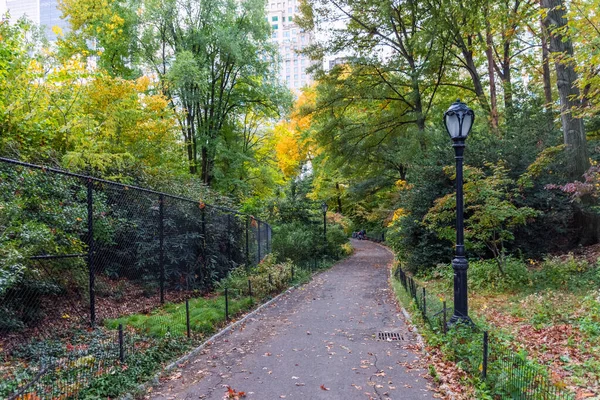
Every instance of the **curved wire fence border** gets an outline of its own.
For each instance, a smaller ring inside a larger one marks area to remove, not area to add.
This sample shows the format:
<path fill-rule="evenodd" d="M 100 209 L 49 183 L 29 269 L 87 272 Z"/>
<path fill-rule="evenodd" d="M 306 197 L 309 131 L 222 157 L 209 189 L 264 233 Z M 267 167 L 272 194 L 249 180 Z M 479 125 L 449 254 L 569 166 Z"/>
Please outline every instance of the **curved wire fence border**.
<path fill-rule="evenodd" d="M 547 368 L 530 359 L 523 353 L 518 351 L 494 336 L 490 337 L 489 333 L 474 324 L 473 328 L 475 332 L 480 334 L 481 340 L 476 343 L 481 350 L 480 356 L 476 363 L 471 360 L 457 360 L 463 370 L 473 376 L 479 375 L 482 381 L 488 383 L 492 389 L 503 392 L 502 398 L 510 398 L 522 400 L 575 400 L 576 396 L 567 389 L 555 384 L 550 380 Z M 448 315 L 452 315 L 453 309 L 447 306 L 445 301 L 427 293 L 426 288 L 418 285 L 416 281 L 399 267 L 398 267 L 394 275 L 411 298 L 425 321 L 433 331 L 442 332 L 445 336 L 448 331 Z"/>

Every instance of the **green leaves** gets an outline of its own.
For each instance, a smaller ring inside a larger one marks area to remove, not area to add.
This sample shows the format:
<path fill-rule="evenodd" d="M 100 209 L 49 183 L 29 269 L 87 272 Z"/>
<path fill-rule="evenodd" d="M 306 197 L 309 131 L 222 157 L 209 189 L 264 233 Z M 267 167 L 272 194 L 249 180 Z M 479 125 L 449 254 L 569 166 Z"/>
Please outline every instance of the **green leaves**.
<path fill-rule="evenodd" d="M 481 250 L 487 248 L 494 256 L 498 262 L 501 270 L 505 244 L 514 239 L 514 230 L 519 226 L 525 225 L 532 219 L 541 214 L 538 210 L 518 204 L 518 194 L 515 181 L 508 177 L 508 169 L 502 162 L 496 165 L 490 164 L 485 165 L 490 171 L 488 175 L 481 169 L 467 166 L 465 169 L 464 186 L 465 214 L 465 232 L 466 244 L 472 248 Z M 423 219 L 425 225 L 437 233 L 441 239 L 454 240 L 455 231 L 451 224 L 455 222 L 455 193 L 451 193 L 445 196 L 438 198 Z M 447 172 L 452 178 L 453 169 L 447 168 Z"/>

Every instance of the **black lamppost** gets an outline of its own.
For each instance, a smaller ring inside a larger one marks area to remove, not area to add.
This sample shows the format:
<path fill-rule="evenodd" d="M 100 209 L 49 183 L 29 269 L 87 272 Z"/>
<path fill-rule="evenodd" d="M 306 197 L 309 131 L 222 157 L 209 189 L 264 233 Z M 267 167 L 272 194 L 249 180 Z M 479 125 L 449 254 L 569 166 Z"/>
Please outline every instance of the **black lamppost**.
<path fill-rule="evenodd" d="M 449 322 L 449 325 L 453 325 L 459 322 L 473 324 L 468 315 L 467 272 L 468 266 L 468 262 L 465 256 L 463 224 L 464 219 L 463 210 L 463 157 L 465 145 L 465 140 L 471 129 L 474 119 L 474 112 L 464 103 L 457 99 L 444 114 L 444 123 L 447 131 L 452 139 L 455 152 L 456 168 L 456 252 L 455 257 L 452 261 L 452 265 L 454 272 L 454 313 Z"/>
<path fill-rule="evenodd" d="M 325 234 L 323 234 L 325 249 L 327 245 L 326 230 L 326 215 L 328 208 L 328 204 L 327 206 L 326 202 L 322 202 L 321 207 L 323 214 L 324 233 Z"/>

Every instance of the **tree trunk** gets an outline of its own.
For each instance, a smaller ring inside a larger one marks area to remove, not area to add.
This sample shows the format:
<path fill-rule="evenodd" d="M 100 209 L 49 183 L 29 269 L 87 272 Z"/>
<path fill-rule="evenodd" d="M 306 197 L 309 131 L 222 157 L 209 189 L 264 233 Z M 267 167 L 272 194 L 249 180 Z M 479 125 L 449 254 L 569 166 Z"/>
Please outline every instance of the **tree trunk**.
<path fill-rule="evenodd" d="M 547 112 L 551 114 L 552 110 L 553 97 L 552 92 L 551 80 L 550 63 L 549 65 L 550 58 L 547 39 L 548 39 L 548 32 L 544 24 L 543 18 L 540 19 L 541 29 L 541 36 L 542 58 L 543 79 L 543 83 L 545 99 L 545 108 Z"/>
<path fill-rule="evenodd" d="M 197 174 L 197 169 L 195 161 L 196 155 L 195 157 L 194 140 L 193 117 L 189 113 L 186 117 L 186 125 L 184 129 L 186 130 L 185 135 L 186 144 L 188 159 L 189 166 L 189 170 L 191 174 Z"/>
<path fill-rule="evenodd" d="M 419 142 L 421 150 L 424 151 L 426 150 L 425 136 L 425 116 L 423 112 L 422 98 L 421 93 L 421 89 L 419 85 L 418 76 L 419 72 L 417 70 L 414 63 L 411 58 L 409 62 L 413 70 L 412 77 L 412 88 L 415 102 L 414 103 L 414 108 L 416 116 L 416 122 L 419 132 Z"/>
<path fill-rule="evenodd" d="M 473 84 L 475 93 L 483 110 L 489 115 L 491 115 L 490 105 L 488 102 L 487 97 L 484 91 L 482 82 L 473 57 L 473 54 L 469 47 L 461 40 L 462 44 L 458 44 L 461 49 L 467 69 L 472 79 Z"/>
<path fill-rule="evenodd" d="M 547 9 L 547 13 L 543 23 L 550 34 L 550 52 L 556 54 L 555 63 L 557 78 L 557 88 L 559 93 L 561 108 L 561 116 L 564 142 L 567 146 L 568 155 L 568 172 L 571 179 L 581 179 L 584 173 L 589 167 L 589 162 L 583 120 L 574 116 L 572 110 L 580 107 L 580 91 L 576 84 L 577 76 L 571 59 L 573 55 L 573 48 L 571 40 L 560 33 L 567 23 L 566 16 L 566 9 L 563 0 L 541 0 L 542 7 Z"/>
<path fill-rule="evenodd" d="M 509 48 L 506 48 L 504 57 L 503 66 L 502 65 L 503 71 L 502 78 L 504 93 L 504 101 L 505 109 L 507 114 L 507 118 L 511 119 L 513 114 L 513 90 L 511 78 L 511 64 L 509 52 Z"/>
<path fill-rule="evenodd" d="M 491 30 L 490 26 L 489 21 L 486 21 L 486 52 L 488 67 L 489 80 L 490 100 L 491 111 L 490 116 L 490 120 L 492 131 L 496 134 L 498 134 L 498 120 L 497 97 L 494 69 L 493 48 L 492 50 L 493 44 Z M 488 15 L 486 10 L 486 20 Z"/>
<path fill-rule="evenodd" d="M 206 146 L 202 146 L 201 155 L 201 178 L 203 183 L 208 185 L 209 181 L 209 164 L 208 160 L 209 156 L 208 148 Z"/>
<path fill-rule="evenodd" d="M 341 192 L 340 187 L 338 182 L 336 182 L 337 200 L 337 212 L 341 214 L 342 213 L 342 209 Z"/>

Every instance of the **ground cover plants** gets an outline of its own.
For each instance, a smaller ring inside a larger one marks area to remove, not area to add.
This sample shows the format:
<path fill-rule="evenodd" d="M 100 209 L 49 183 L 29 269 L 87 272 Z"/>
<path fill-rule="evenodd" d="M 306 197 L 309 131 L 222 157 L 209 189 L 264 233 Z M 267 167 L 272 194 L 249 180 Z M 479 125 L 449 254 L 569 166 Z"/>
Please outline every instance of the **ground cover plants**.
<path fill-rule="evenodd" d="M 190 337 L 187 336 L 186 305 L 184 301 L 169 303 L 150 311 L 130 314 L 119 318 L 108 318 L 95 329 L 83 329 L 51 339 L 34 340 L 17 346 L 0 364 L 0 398 L 8 397 L 20 388 L 28 387 L 20 398 L 35 399 L 49 398 L 58 399 L 76 398 L 83 399 L 113 398 L 132 390 L 155 374 L 165 365 L 201 342 L 231 321 L 289 287 L 309 280 L 314 272 L 332 266 L 335 260 L 328 258 L 319 258 L 305 268 L 299 267 L 290 262 L 278 262 L 275 254 L 269 254 L 255 267 L 240 266 L 215 285 L 215 291 L 206 295 L 189 299 Z M 225 290 L 227 288 L 229 321 L 225 317 Z M 119 342 L 118 326 L 123 326 L 123 341 Z"/>
<path fill-rule="evenodd" d="M 477 331 L 466 330 L 458 336 L 451 334 L 444 336 L 439 327 L 430 328 L 429 324 L 425 324 L 418 308 L 416 320 L 421 321 L 425 338 L 435 353 L 439 352 L 445 360 L 453 363 L 469 374 L 469 378 L 463 377 L 463 383 L 479 393 L 477 398 L 499 396 L 493 379 L 500 380 L 511 372 L 512 364 L 502 364 L 498 370 L 489 372 L 487 381 L 481 380 L 482 344 L 481 331 L 488 330 L 490 337 L 490 356 L 494 354 L 493 344 L 494 340 L 510 351 L 519 364 L 527 363 L 530 371 L 536 371 L 547 379 L 550 389 L 558 391 L 567 390 L 577 399 L 594 398 L 600 395 L 600 292 L 600 274 L 597 261 L 598 246 L 580 249 L 579 253 L 560 256 L 550 256 L 542 260 L 523 260 L 511 257 L 506 259 L 504 273 L 500 273 L 495 260 L 471 260 L 469 272 L 469 314 L 481 329 Z M 448 265 L 440 265 L 431 272 L 417 275 L 418 285 L 426 288 L 429 303 L 435 303 L 436 299 L 445 299 L 451 308 L 452 290 L 452 268 Z M 410 296 L 399 297 L 404 305 L 410 305 Z M 399 283 L 394 283 L 397 293 L 404 291 Z M 511 389 L 516 393 L 524 388 L 516 386 Z M 533 383 L 525 379 L 527 386 Z"/>

